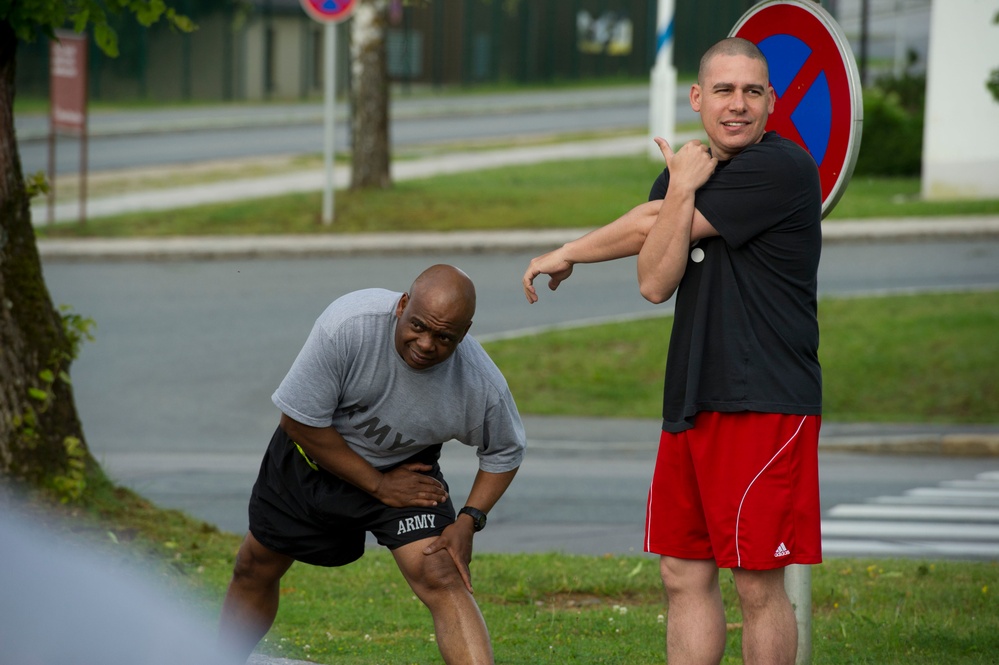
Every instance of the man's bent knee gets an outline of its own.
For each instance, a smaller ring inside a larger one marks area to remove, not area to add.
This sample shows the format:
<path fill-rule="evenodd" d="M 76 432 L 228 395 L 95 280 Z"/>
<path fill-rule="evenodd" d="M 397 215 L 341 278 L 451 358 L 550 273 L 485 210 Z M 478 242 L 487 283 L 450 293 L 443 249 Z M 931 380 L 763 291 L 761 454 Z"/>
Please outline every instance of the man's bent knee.
<path fill-rule="evenodd" d="M 426 594 L 447 593 L 466 590 L 464 583 L 454 561 L 445 549 L 429 555 L 422 554 L 426 543 L 421 541 L 420 543 L 412 543 L 396 550 L 394 554 L 402 572 L 407 581 L 420 598 L 424 600 Z"/>
<path fill-rule="evenodd" d="M 247 534 L 237 553 L 233 574 L 234 579 L 252 580 L 261 583 L 266 583 L 279 580 L 292 564 L 294 560 L 290 557 L 270 550 L 260 543 L 251 533 Z"/>

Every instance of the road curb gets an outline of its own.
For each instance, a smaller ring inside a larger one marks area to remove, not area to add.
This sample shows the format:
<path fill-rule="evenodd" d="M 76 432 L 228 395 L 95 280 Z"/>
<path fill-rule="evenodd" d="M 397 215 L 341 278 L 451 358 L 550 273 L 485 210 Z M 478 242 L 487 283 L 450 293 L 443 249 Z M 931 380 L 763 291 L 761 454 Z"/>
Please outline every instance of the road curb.
<path fill-rule="evenodd" d="M 919 455 L 953 457 L 999 457 L 999 434 L 964 434 L 932 435 L 920 434 L 909 436 L 873 438 L 856 437 L 841 437 L 821 442 L 820 449 L 825 452 L 857 452 L 887 455 Z"/>
<path fill-rule="evenodd" d="M 208 260 L 267 258 L 315 258 L 382 254 L 453 252 L 468 253 L 527 251 L 546 251 L 579 237 L 592 228 L 513 231 L 436 232 L 251 236 L 153 237 L 119 239 L 105 238 L 57 239 L 38 239 L 37 244 L 41 259 L 51 261 L 133 261 Z M 823 226 L 823 241 L 837 243 L 894 240 L 961 239 L 999 236 L 999 217 L 944 218 L 825 222 Z"/>

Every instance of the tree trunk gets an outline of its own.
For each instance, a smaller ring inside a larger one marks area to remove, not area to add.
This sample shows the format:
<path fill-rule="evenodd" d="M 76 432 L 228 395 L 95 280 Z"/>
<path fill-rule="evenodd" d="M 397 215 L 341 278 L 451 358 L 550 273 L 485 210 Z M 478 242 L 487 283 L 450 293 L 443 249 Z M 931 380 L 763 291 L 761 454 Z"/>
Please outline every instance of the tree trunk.
<path fill-rule="evenodd" d="M 86 471 L 97 467 L 85 446 L 68 376 L 69 365 L 75 352 L 73 341 L 63 328 L 63 317 L 54 308 L 44 280 L 31 220 L 29 195 L 26 190 L 14 131 L 13 114 L 17 40 L 10 24 L 0 20 L 0 479 L 24 481 L 33 486 L 54 489 L 61 498 L 73 498 L 83 489 Z"/>
<path fill-rule="evenodd" d="M 386 33 L 388 0 L 359 0 L 352 16 L 351 58 L 353 107 L 352 132 L 352 189 L 391 187 L 388 110 L 389 104 L 389 90 L 387 78 L 385 37 Z"/>

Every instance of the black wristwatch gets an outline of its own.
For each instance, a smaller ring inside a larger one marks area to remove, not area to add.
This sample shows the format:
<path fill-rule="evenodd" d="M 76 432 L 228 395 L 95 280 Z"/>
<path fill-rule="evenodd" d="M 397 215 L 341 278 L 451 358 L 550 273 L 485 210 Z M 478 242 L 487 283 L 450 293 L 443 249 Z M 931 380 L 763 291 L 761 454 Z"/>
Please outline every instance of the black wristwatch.
<path fill-rule="evenodd" d="M 473 518 L 473 526 L 475 533 L 480 531 L 486 526 L 487 517 L 485 513 L 473 507 L 465 506 L 460 510 L 458 514 L 466 514 Z"/>

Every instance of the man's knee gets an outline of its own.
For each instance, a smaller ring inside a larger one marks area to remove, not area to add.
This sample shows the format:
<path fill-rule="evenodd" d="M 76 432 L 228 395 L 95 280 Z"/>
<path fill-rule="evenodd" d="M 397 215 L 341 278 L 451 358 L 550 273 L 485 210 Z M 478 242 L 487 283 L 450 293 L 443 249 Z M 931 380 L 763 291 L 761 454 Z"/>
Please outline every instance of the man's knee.
<path fill-rule="evenodd" d="M 663 556 L 660 560 L 660 574 L 664 587 L 668 594 L 691 593 L 705 593 L 713 591 L 718 586 L 718 569 L 712 560 L 694 560 Z"/>
<path fill-rule="evenodd" d="M 787 596 L 784 585 L 784 568 L 772 569 L 774 570 L 756 571 L 737 569 L 733 570 L 737 594 L 744 609 L 751 609 L 757 607 L 765 607 L 775 602 L 787 602 Z"/>
<path fill-rule="evenodd" d="M 234 580 L 250 581 L 261 584 L 265 584 L 278 581 L 288 569 L 294 560 L 289 557 L 272 551 L 261 544 L 252 534 L 248 533 L 238 551 L 233 570 L 233 576 Z"/>
<path fill-rule="evenodd" d="M 403 572 L 414 591 L 423 599 L 427 595 L 450 592 L 465 589 L 464 583 L 453 560 L 444 549 L 430 555 L 420 554 L 420 558 L 413 560 Z"/>

